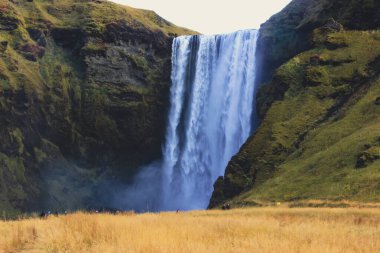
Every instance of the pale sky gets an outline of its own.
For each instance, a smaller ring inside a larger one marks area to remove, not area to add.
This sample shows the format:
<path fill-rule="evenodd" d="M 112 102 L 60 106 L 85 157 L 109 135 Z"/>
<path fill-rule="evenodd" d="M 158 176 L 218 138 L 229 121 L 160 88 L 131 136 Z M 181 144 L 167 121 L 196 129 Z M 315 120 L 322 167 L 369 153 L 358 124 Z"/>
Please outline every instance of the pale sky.
<path fill-rule="evenodd" d="M 269 17 L 278 12 L 288 4 L 291 0 L 202 0 L 111 0 L 111 1 L 137 8 L 153 10 L 161 16 L 171 22 L 179 26 L 185 27 L 205 34 L 211 34 L 226 33 L 244 29 L 252 29 L 259 28 L 261 24 L 265 22 Z"/>

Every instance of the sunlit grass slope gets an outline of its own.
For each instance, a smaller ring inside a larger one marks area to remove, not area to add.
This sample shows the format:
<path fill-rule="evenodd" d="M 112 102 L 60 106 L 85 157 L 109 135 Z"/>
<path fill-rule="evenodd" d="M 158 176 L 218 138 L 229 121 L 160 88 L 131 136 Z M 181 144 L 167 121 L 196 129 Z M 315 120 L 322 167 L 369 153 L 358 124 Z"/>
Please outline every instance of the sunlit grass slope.
<path fill-rule="evenodd" d="M 116 4 L 110 1 L 104 0 L 90 1 L 92 0 L 62 0 L 58 1 L 50 0 L 34 0 L 33 3 L 22 3 L 22 1 L 17 1 L 18 9 L 12 14 L 17 16 L 27 23 L 31 20 L 36 20 L 37 17 L 46 22 L 48 22 L 55 26 L 68 27 L 78 27 L 78 23 L 84 28 L 91 26 L 95 29 L 102 30 L 107 23 L 117 20 L 124 20 L 130 23 L 130 26 L 136 28 L 143 28 L 153 30 L 159 30 L 167 34 L 171 33 L 184 34 L 194 34 L 194 32 L 188 29 L 175 26 L 175 25 L 159 16 L 153 11 L 133 8 L 128 6 Z M 4 6 L 7 6 L 7 0 L 5 0 Z"/>
<path fill-rule="evenodd" d="M 91 214 L 78 213 L 66 216 L 50 217 L 46 220 L 35 219 L 5 222 L 0 222 L 0 252 L 12 253 L 21 252 L 32 252 L 103 253 L 112 252 L 133 253 L 137 252 L 146 253 L 184 253 L 189 252 L 204 253 L 244 253 L 261 252 L 290 253 L 294 252 L 321 253 L 349 252 L 374 253 L 380 251 L 380 209 L 308 209 L 269 208 L 245 209 L 226 211 L 205 211 L 180 213 L 145 214 L 141 215 L 127 214 L 123 215 Z"/>
<path fill-rule="evenodd" d="M 276 102 L 268 112 L 267 118 L 273 122 L 271 129 L 277 148 L 293 151 L 282 155 L 287 156 L 285 162 L 278 167 L 274 177 L 247 195 L 252 197 L 281 199 L 312 198 L 344 199 L 349 198 L 367 201 L 380 201 L 380 164 L 376 157 L 380 155 L 380 107 L 376 101 L 380 94 L 380 84 L 377 64 L 380 53 L 380 42 L 378 32 L 343 32 L 339 34 L 330 35 L 329 39 L 330 43 L 344 43 L 344 47 L 332 50 L 322 48 L 318 48 L 299 55 L 280 68 L 278 74 L 290 79 L 292 72 L 299 77 L 289 80 L 290 88 L 286 93 L 283 101 Z M 324 63 L 319 66 L 311 66 L 308 60 L 316 54 Z M 358 161 L 363 160 L 363 165 L 359 166 Z M 368 161 L 365 160 L 368 152 Z"/>
<path fill-rule="evenodd" d="M 221 196 L 229 197 L 228 194 L 240 191 L 244 193 L 236 198 L 235 202 L 254 202 L 255 200 L 288 201 L 303 199 L 321 199 L 338 200 L 347 199 L 363 201 L 380 201 L 380 51 L 380 31 L 341 31 L 327 34 L 316 28 L 313 38 L 314 49 L 299 54 L 283 65 L 276 72 L 272 81 L 260 90 L 258 101 L 262 121 L 258 130 L 229 165 L 224 181 L 227 190 L 216 192 Z"/>

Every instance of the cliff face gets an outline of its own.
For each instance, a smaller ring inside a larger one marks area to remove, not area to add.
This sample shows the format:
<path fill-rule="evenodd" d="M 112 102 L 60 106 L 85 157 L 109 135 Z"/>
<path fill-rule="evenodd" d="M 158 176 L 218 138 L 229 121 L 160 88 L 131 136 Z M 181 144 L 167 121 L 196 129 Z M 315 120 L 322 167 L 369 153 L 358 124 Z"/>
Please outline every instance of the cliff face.
<path fill-rule="evenodd" d="M 151 12 L 117 5 L 107 1 L 75 0 L 36 0 L 32 1 L 16 0 L 8 0 L 0 2 L 0 203 L 0 209 L 12 212 L 19 210 L 33 210 L 46 206 L 50 208 L 75 208 L 88 206 L 95 202 L 97 190 L 96 186 L 109 179 L 126 181 L 140 165 L 147 163 L 159 155 L 163 138 L 168 102 L 167 94 L 170 80 L 171 39 L 180 34 L 191 34 L 192 32 L 175 26 Z"/>
<path fill-rule="evenodd" d="M 259 81 L 267 83 L 261 89 L 258 95 L 258 110 L 261 120 L 261 125 L 257 131 L 247 142 L 229 164 L 224 177 L 219 178 L 214 186 L 215 190 L 209 207 L 215 207 L 226 201 L 231 201 L 237 204 L 253 204 L 257 200 L 276 201 L 304 199 L 349 199 L 369 201 L 379 201 L 380 189 L 379 136 L 380 64 L 380 33 L 376 30 L 380 25 L 379 17 L 380 1 L 327 1 L 295 0 L 286 8 L 263 25 L 259 42 L 260 64 L 263 69 Z"/>
<path fill-rule="evenodd" d="M 349 30 L 370 30 L 377 29 L 380 25 L 380 3 L 375 0 L 335 0 L 331 1 L 327 0 L 294 0 L 279 13 L 270 18 L 267 22 L 262 25 L 260 29 L 261 37 L 258 44 L 260 74 L 258 82 L 262 83 L 270 81 L 276 69 L 296 55 L 314 47 L 311 37 L 312 32 L 317 28 L 325 25 L 330 18 L 334 18 L 339 23 Z"/>

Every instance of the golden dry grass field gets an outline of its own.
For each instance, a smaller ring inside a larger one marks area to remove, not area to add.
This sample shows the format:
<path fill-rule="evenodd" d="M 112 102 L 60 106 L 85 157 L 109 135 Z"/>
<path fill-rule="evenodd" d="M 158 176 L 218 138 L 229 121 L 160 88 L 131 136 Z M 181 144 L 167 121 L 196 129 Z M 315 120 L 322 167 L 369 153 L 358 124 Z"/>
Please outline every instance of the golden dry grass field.
<path fill-rule="evenodd" d="M 287 253 L 297 252 L 306 253 L 363 253 L 367 252 L 376 253 L 380 252 L 380 208 L 306 208 L 263 207 L 265 208 L 238 209 L 227 211 L 201 211 L 184 213 L 136 214 L 121 214 L 117 215 L 76 213 L 65 216 L 50 217 L 46 220 L 36 219 L 30 219 L 0 222 L 0 252 L 13 253 L 17 252 L 32 253 L 56 252 L 79 253 L 85 252 L 102 253 L 184 253 L 189 252 L 206 253 L 255 253 L 280 252 Z"/>

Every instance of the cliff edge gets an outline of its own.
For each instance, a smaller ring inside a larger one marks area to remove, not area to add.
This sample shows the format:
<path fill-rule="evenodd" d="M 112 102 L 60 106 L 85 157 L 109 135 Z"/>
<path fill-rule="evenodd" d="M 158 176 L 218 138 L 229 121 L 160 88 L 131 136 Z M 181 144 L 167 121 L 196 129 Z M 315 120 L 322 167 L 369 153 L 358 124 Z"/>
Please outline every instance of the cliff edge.
<path fill-rule="evenodd" d="M 258 112 L 261 122 L 260 126 L 229 164 L 224 177 L 220 177 L 216 183 L 210 207 L 216 207 L 229 200 L 238 205 L 255 205 L 256 201 L 289 201 L 309 199 L 380 201 L 380 101 L 380 31 L 380 2 L 371 0 L 331 1 L 294 0 L 281 12 L 262 25 L 258 47 L 260 72 L 259 81 L 263 86 L 258 94 L 257 101 Z"/>
<path fill-rule="evenodd" d="M 138 167 L 159 157 L 164 133 L 170 81 L 171 57 L 171 45 L 174 37 L 184 34 L 194 34 L 190 30 L 179 28 L 150 11 L 136 9 L 100 0 L 30 0 L 5 0 L 0 3 L 0 208 L 9 212 L 37 210 L 46 207 L 58 210 L 84 208 L 95 204 L 102 205 L 102 197 L 107 196 L 106 190 L 97 187 L 108 180 L 126 182 L 135 172 Z"/>

